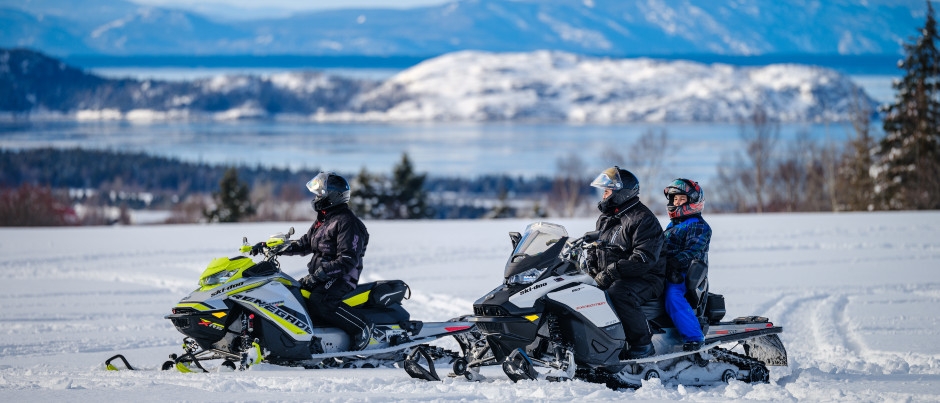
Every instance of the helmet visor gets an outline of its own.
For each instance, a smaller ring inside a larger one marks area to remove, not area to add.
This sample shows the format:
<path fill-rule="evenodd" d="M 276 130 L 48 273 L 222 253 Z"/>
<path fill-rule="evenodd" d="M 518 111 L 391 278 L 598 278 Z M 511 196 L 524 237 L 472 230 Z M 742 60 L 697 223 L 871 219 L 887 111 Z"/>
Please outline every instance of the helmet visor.
<path fill-rule="evenodd" d="M 623 183 L 620 176 L 618 167 L 613 167 L 605 170 L 597 177 L 594 180 L 591 184 L 592 187 L 604 189 L 609 189 L 615 191 L 623 188 Z"/>
<path fill-rule="evenodd" d="M 306 186 L 309 191 L 318 197 L 322 196 L 325 192 L 328 178 L 329 174 L 327 173 L 321 172 L 307 183 Z"/>

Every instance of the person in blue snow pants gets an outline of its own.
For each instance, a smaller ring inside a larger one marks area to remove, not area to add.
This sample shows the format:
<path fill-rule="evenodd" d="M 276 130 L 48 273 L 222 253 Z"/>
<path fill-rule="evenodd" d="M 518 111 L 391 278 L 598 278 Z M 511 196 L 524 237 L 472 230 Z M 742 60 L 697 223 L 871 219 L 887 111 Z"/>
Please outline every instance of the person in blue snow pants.
<path fill-rule="evenodd" d="M 704 340 L 702 328 L 693 308 L 685 297 L 687 290 L 685 280 L 694 261 L 707 267 L 711 228 L 702 216 L 704 205 L 704 194 L 698 183 L 688 179 L 680 178 L 674 180 L 664 189 L 670 221 L 664 232 L 665 239 L 661 258 L 666 260 L 665 309 L 684 340 L 683 351 L 694 351 L 700 348 Z"/>

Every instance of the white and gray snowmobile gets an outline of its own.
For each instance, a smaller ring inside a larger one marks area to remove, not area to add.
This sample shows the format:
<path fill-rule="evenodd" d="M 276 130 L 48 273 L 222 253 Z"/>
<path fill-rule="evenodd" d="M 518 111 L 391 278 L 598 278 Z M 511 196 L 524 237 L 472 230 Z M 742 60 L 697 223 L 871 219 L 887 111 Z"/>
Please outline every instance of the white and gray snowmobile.
<path fill-rule="evenodd" d="M 177 303 L 167 317 L 184 336 L 182 355 L 172 354 L 162 367 L 164 371 L 175 367 L 182 372 L 207 371 L 203 364 L 208 360 L 222 360 L 221 365 L 233 369 L 245 369 L 260 362 L 309 368 L 340 367 L 372 367 L 396 364 L 404 365 L 407 359 L 426 357 L 429 361 L 446 359 L 452 361 L 458 357 L 457 353 L 426 344 L 443 337 L 459 335 L 470 330 L 474 324 L 460 321 L 426 322 L 412 320 L 400 301 L 410 296 L 410 288 L 400 280 L 383 281 L 361 284 L 344 297 L 344 302 L 372 321 L 375 325 L 369 345 L 364 350 L 350 351 L 351 339 L 342 329 L 314 323 L 306 310 L 307 291 L 302 290 L 298 281 L 281 271 L 277 253 L 285 248 L 294 232 L 292 227 L 287 234 L 272 235 L 267 241 L 263 260 L 256 262 L 246 256 L 215 258 L 200 276 L 198 288 Z M 248 252 L 251 248 L 244 238 L 241 252 Z"/>
<path fill-rule="evenodd" d="M 747 382 L 767 382 L 769 378 L 768 366 L 787 366 L 787 354 L 778 336 L 783 330 L 765 318 L 752 316 L 721 322 L 725 313 L 723 296 L 708 292 L 707 270 L 690 270 L 686 296 L 696 310 L 706 334 L 704 343 L 696 351 L 683 351 L 683 341 L 665 311 L 662 301 L 653 301 L 643 307 L 654 335 L 652 340 L 657 354 L 649 358 L 625 361 L 619 358 L 620 352 L 627 348 L 623 327 L 605 291 L 600 289 L 584 267 L 585 249 L 605 246 L 597 242 L 597 232 L 590 232 L 581 238 L 570 240 L 564 227 L 556 224 L 538 222 L 529 225 L 523 234 L 509 233 L 515 248 L 505 267 L 504 283 L 475 302 L 473 316 L 467 319 L 477 327 L 459 338 L 465 355 L 455 367 L 456 372 L 471 380 L 481 379 L 480 366 L 501 365 L 504 372 L 513 381 L 537 379 L 557 380 L 578 379 L 605 384 L 612 388 L 641 387 L 642 381 L 658 377 L 665 383 L 678 383 L 688 385 L 710 385 L 735 379 Z"/>

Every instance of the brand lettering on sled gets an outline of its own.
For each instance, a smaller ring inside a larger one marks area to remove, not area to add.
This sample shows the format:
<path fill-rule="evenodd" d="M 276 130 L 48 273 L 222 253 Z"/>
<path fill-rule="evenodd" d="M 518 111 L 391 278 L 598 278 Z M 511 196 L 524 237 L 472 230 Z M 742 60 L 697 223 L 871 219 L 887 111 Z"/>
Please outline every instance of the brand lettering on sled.
<path fill-rule="evenodd" d="M 312 329 L 303 321 L 287 312 L 275 305 L 256 298 L 242 295 L 233 295 L 232 298 L 254 304 L 270 312 L 297 327 L 307 333 L 312 333 Z"/>
<path fill-rule="evenodd" d="M 522 295 L 534 290 L 547 286 L 547 282 L 543 282 L 532 286 L 523 290 L 519 292 L 519 295 Z"/>
<path fill-rule="evenodd" d="M 226 292 L 231 290 L 242 286 L 245 282 L 243 281 L 238 283 L 237 283 L 223 288 L 216 291 L 211 294 L 213 297 L 221 293 Z"/>

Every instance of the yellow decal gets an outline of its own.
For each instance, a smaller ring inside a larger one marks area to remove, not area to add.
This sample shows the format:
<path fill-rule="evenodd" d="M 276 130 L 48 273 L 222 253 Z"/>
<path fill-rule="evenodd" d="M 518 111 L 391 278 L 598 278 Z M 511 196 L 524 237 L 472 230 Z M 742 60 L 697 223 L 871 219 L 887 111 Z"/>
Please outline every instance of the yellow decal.
<path fill-rule="evenodd" d="M 218 318 L 221 318 L 227 315 L 226 314 L 225 312 L 215 312 L 217 313 L 213 313 L 212 315 Z"/>
<path fill-rule="evenodd" d="M 352 307 L 360 305 L 367 301 L 371 290 L 358 294 L 353 296 L 343 301 L 343 302 Z"/>
<path fill-rule="evenodd" d="M 539 319 L 539 316 L 534 314 L 526 316 L 524 317 L 532 322 L 534 322 Z"/>
<path fill-rule="evenodd" d="M 308 299 L 310 298 L 311 292 L 307 290 L 303 289 L 301 289 L 301 294 L 303 298 Z"/>
<path fill-rule="evenodd" d="M 190 308 L 194 309 L 198 311 L 205 311 L 212 310 L 212 308 L 200 303 L 181 303 L 183 302 L 176 304 L 175 308 Z"/>

